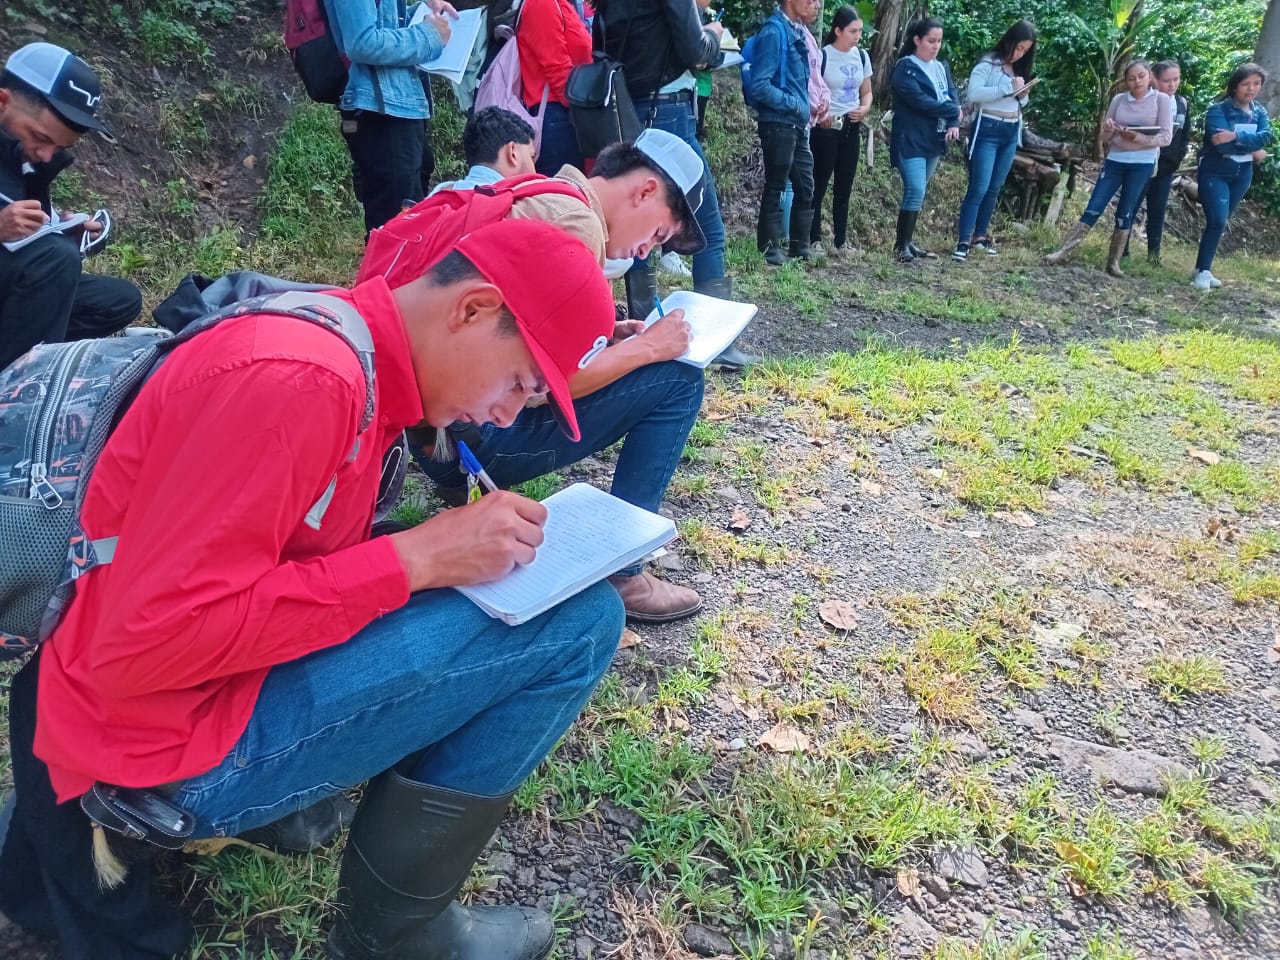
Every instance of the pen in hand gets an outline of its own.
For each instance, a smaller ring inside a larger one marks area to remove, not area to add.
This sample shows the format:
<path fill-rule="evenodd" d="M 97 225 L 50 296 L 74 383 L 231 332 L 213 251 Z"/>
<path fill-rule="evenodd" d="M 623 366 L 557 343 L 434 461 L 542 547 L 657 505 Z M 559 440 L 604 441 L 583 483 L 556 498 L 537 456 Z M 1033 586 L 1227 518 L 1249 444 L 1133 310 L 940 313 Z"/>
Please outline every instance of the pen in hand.
<path fill-rule="evenodd" d="M 455 443 L 463 467 L 468 474 L 476 479 L 490 492 L 495 492 L 499 489 L 492 479 L 466 444 L 466 443 L 458 439 Z"/>
<path fill-rule="evenodd" d="M 653 300 L 659 319 L 665 317 L 665 312 L 657 295 L 655 293 Z"/>

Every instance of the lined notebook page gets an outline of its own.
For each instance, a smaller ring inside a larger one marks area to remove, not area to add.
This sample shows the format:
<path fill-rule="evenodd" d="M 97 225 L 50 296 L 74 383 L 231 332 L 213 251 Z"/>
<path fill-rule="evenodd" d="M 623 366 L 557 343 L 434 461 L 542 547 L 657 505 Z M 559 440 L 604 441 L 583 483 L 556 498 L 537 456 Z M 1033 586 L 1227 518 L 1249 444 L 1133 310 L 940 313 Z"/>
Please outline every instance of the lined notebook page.
<path fill-rule="evenodd" d="M 757 312 L 757 305 L 724 300 L 688 291 L 680 290 L 672 293 L 663 300 L 663 309 L 667 314 L 676 309 L 683 309 L 692 331 L 692 341 L 687 352 L 679 360 L 703 369 L 738 336 Z M 647 328 L 659 319 L 656 307 L 644 321 Z"/>
<path fill-rule="evenodd" d="M 544 543 L 538 548 L 534 561 L 494 583 L 455 588 L 491 615 L 513 625 L 522 623 L 655 550 L 675 537 L 675 526 L 671 520 L 628 503 L 590 485 L 577 482 L 543 501 L 548 511 Z"/>

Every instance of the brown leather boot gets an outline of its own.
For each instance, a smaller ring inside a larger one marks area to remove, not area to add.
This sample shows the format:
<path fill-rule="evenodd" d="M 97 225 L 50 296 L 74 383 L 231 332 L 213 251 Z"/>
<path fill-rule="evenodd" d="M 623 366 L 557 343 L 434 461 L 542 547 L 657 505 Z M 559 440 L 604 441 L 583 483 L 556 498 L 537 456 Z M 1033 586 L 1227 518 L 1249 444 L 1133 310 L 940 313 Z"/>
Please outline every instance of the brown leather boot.
<path fill-rule="evenodd" d="M 1071 226 L 1060 248 L 1045 257 L 1046 262 L 1057 265 L 1065 263 L 1069 258 L 1070 253 L 1081 243 L 1093 226 L 1078 221 Z"/>
<path fill-rule="evenodd" d="M 702 600 L 696 591 L 660 579 L 644 571 L 632 576 L 616 575 L 609 578 L 623 602 L 627 619 L 647 623 L 666 623 L 692 616 L 701 609 Z"/>
<path fill-rule="evenodd" d="M 1114 277 L 1122 277 L 1125 275 L 1120 268 L 1120 261 L 1131 232 L 1129 229 L 1115 229 L 1111 239 L 1106 269 L 1107 273 Z"/>

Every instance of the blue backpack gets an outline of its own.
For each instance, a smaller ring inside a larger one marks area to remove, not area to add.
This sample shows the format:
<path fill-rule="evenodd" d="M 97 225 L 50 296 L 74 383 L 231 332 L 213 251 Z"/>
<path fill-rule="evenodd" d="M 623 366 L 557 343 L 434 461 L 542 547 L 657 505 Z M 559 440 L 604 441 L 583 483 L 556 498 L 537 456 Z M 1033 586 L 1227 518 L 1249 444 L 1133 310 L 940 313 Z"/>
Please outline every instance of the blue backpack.
<path fill-rule="evenodd" d="M 743 59 L 740 69 L 740 75 L 744 100 L 747 106 L 754 110 L 758 108 L 750 93 L 751 79 L 754 56 L 759 40 L 772 20 L 767 20 L 757 33 L 748 38 L 743 42 L 740 53 Z"/>

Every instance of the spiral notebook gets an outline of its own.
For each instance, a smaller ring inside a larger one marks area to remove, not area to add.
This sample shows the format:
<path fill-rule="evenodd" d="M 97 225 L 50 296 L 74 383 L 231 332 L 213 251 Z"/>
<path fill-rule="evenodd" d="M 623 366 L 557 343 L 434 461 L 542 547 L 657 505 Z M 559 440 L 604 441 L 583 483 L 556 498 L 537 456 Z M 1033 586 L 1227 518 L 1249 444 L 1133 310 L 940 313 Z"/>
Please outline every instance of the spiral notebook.
<path fill-rule="evenodd" d="M 524 623 L 594 584 L 645 557 L 676 537 L 674 521 L 633 505 L 585 483 L 575 483 L 542 501 L 548 512 L 543 541 L 532 562 L 491 583 L 455 588 L 491 616 L 513 626 Z"/>

